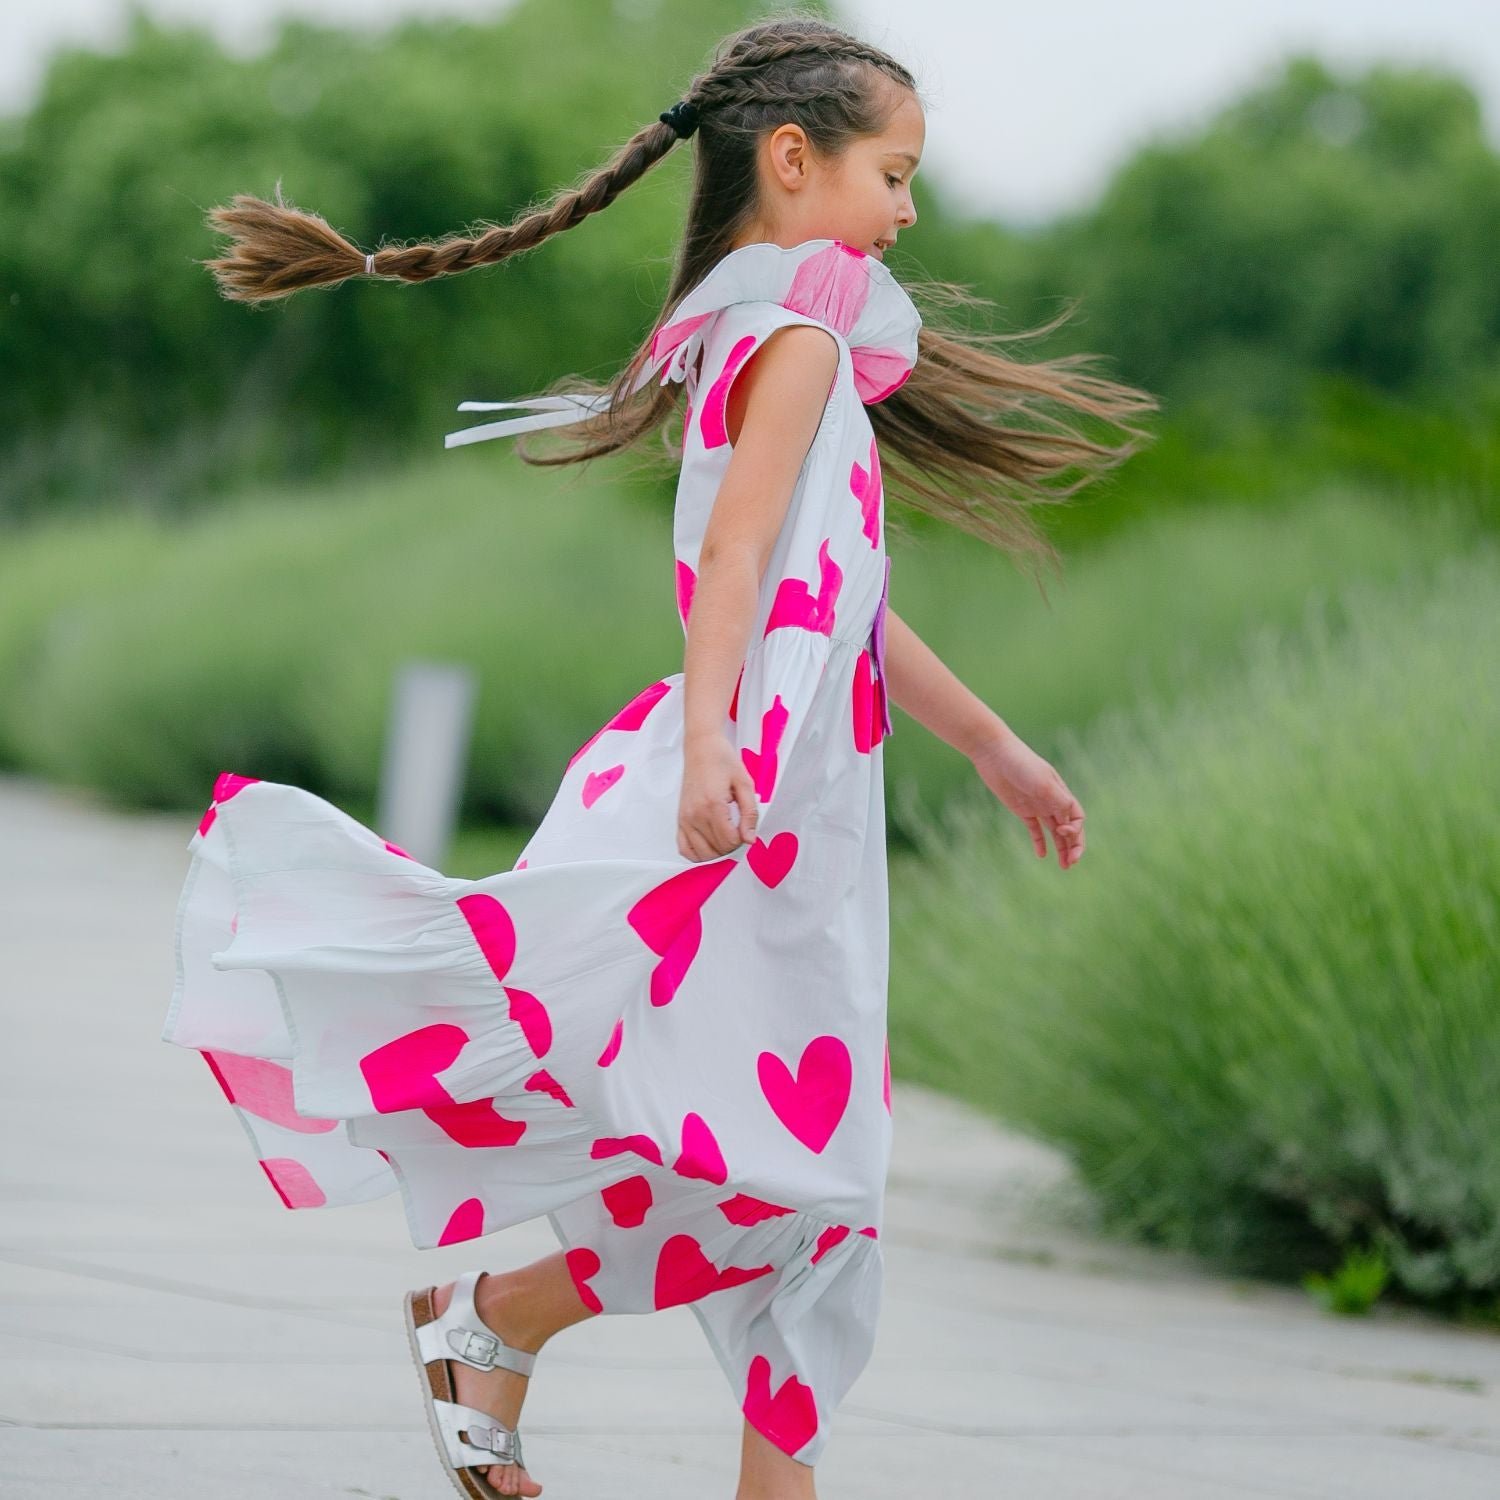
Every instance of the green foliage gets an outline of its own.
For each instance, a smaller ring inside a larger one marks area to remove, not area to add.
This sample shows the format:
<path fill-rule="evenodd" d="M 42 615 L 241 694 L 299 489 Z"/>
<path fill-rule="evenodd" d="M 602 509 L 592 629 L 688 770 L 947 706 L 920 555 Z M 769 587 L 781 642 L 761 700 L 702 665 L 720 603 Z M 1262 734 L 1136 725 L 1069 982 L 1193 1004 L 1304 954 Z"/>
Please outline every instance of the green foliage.
<path fill-rule="evenodd" d="M 1308 1273 L 1302 1280 L 1303 1287 L 1330 1311 L 1343 1315 L 1364 1313 L 1376 1302 L 1389 1280 L 1390 1268 L 1384 1256 L 1378 1251 L 1350 1246 L 1336 1270 L 1329 1277 L 1316 1272 Z"/>
<path fill-rule="evenodd" d="M 0 763 L 100 789 L 124 805 L 192 808 L 221 769 L 298 782 L 349 805 L 373 801 L 392 671 L 405 656 L 428 655 L 474 663 L 482 682 L 465 812 L 471 818 L 531 823 L 543 813 L 572 750 L 647 683 L 681 667 L 681 632 L 673 604 L 669 518 L 641 490 L 602 484 L 585 470 L 535 471 L 505 452 L 454 454 L 382 478 L 249 494 L 182 523 L 130 515 L 33 525 L 0 552 Z M 1047 609 L 1028 580 L 972 538 L 947 535 L 895 554 L 891 600 L 964 680 L 1045 755 L 1058 753 L 1066 735 L 1150 692 L 1166 702 L 1212 684 L 1251 622 L 1294 622 L 1309 591 L 1326 595 L 1352 575 L 1384 580 L 1464 546 L 1469 530 L 1449 510 L 1429 503 L 1419 524 L 1389 505 L 1331 492 L 1293 507 L 1166 514 L 1078 558 Z M 933 810 L 972 781 L 970 763 L 898 710 L 886 756 L 889 782 Z"/>
<path fill-rule="evenodd" d="M 0 364 L 27 377 L 5 383 L 7 455 L 0 468 L 0 515 L 28 514 L 129 492 L 167 502 L 264 478 L 358 466 L 377 473 L 394 455 L 438 448 L 460 399 L 525 395 L 568 370 L 607 376 L 648 329 L 666 286 L 689 153 L 676 153 L 599 217 L 549 242 L 543 255 L 418 285 L 361 281 L 253 308 L 223 300 L 201 263 L 224 246 L 203 220 L 207 209 L 245 191 L 322 214 L 359 247 L 416 242 L 512 219 L 584 177 L 670 102 L 720 35 L 750 18 L 744 0 L 579 0 L 564 7 L 526 0 L 497 21 L 415 20 L 374 36 L 285 20 L 263 55 L 231 58 L 202 30 L 161 24 L 136 10 L 117 56 L 70 48 L 54 59 L 35 109 L 0 133 L 0 220 L 10 226 L 0 250 Z"/>
<path fill-rule="evenodd" d="M 518 261 L 419 285 L 359 281 L 255 309 L 222 300 L 202 263 L 224 246 L 202 215 L 243 190 L 319 213 L 360 247 L 416 242 L 510 220 L 582 178 L 665 105 L 725 33 L 765 10 L 750 0 L 524 0 L 496 21 L 410 20 L 374 36 L 288 19 L 262 55 L 231 57 L 206 32 L 133 13 L 121 52 L 60 52 L 31 113 L 0 124 L 0 366 L 26 375 L 3 383 L 0 520 L 126 501 L 162 512 L 199 505 L 246 484 L 385 469 L 439 449 L 461 399 L 522 397 L 566 374 L 608 378 L 648 329 L 664 293 L 688 184 L 689 151 L 677 152 L 601 214 Z M 971 286 L 998 303 L 1002 327 L 1032 326 L 1079 298 L 1079 317 L 1027 355 L 1099 350 L 1112 371 L 1165 397 L 1164 451 L 1139 458 L 1110 490 L 1118 510 L 1082 503 L 1060 521 L 1063 538 L 1075 539 L 1173 496 L 1296 494 L 1329 475 L 1390 487 L 1460 476 L 1493 498 L 1500 304 L 1491 247 L 1500 240 L 1500 160 L 1484 137 L 1473 92 L 1455 78 L 1382 66 L 1348 78 L 1300 57 L 1189 137 L 1151 141 L 1122 168 L 1096 205 L 1034 233 L 958 219 L 930 179 L 918 179 L 921 226 L 892 262 Z M 1397 441 L 1427 411 L 1443 441 Z"/>
<path fill-rule="evenodd" d="M 1117 173 L 1098 204 L 1032 238 L 1028 267 L 1011 266 L 999 297 L 1021 323 L 1055 311 L 1061 299 L 1081 298 L 1082 310 L 1062 345 L 1106 350 L 1127 379 L 1146 384 L 1173 403 L 1202 400 L 1285 420 L 1299 412 L 1311 378 L 1335 373 L 1386 391 L 1460 402 L 1470 381 L 1492 377 L 1500 331 L 1500 282 L 1493 274 L 1493 245 L 1500 241 L 1500 160 L 1484 135 L 1477 99 L 1459 79 L 1385 65 L 1345 78 L 1312 57 L 1300 57 L 1192 136 L 1149 142 Z"/>
<path fill-rule="evenodd" d="M 373 802 L 393 669 L 409 656 L 470 662 L 479 673 L 479 696 L 464 812 L 475 819 L 527 822 L 541 816 L 570 755 L 593 730 L 655 677 L 680 667 L 682 638 L 673 600 L 669 519 L 626 493 L 538 476 L 511 460 L 498 480 L 492 465 L 450 457 L 424 471 L 220 508 L 186 524 L 120 522 L 35 527 L 0 559 L 1 626 L 0 754 L 54 781 L 93 786 L 126 806 L 192 807 L 222 769 L 298 783 L 344 802 Z"/>
<path fill-rule="evenodd" d="M 1097 1196 L 1107 1226 L 1215 1257 L 1240 1270 L 1289 1276 L 1333 1270 L 1351 1245 L 1375 1249 L 1389 1265 L 1391 1285 L 1416 1298 L 1493 1298 L 1500 1289 L 1500 1006 L 1500 821 L 1493 816 L 1494 747 L 1500 734 L 1500 634 L 1493 629 L 1500 549 L 1492 539 L 1386 585 L 1349 585 L 1335 601 L 1345 626 L 1331 629 L 1329 600 L 1312 599 L 1302 628 L 1253 631 L 1237 664 L 1188 699 L 1102 720 L 1057 762 L 1089 814 L 1087 854 L 1071 871 L 1038 861 L 1018 821 L 989 796 L 953 802 L 920 839 L 925 861 L 893 895 L 892 1054 L 895 1069 L 966 1097 L 1069 1152 Z"/>

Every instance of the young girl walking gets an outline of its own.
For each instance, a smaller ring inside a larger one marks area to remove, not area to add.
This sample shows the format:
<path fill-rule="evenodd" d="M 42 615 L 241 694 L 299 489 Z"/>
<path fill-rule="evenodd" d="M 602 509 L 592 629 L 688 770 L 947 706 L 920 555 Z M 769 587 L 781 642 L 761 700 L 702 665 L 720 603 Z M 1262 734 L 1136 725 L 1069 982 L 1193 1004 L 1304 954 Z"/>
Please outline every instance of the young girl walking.
<path fill-rule="evenodd" d="M 916 219 L 910 190 L 926 134 L 914 78 L 892 57 L 815 18 L 791 14 L 733 34 L 680 98 L 577 189 L 478 237 L 362 253 L 317 217 L 241 194 L 209 218 L 235 242 L 211 267 L 227 297 L 256 301 L 362 274 L 418 281 L 508 259 L 603 208 L 683 140 L 694 137 L 694 187 L 672 287 L 654 331 L 611 385 L 492 405 L 526 413 L 450 434 L 448 445 L 578 423 L 573 450 L 528 462 L 574 462 L 626 448 L 683 408 L 674 536 L 676 602 L 685 631 L 685 666 L 636 692 L 571 757 L 550 808 L 513 869 L 476 881 L 443 876 L 306 789 L 224 771 L 196 832 L 176 923 L 178 974 L 164 1038 L 201 1052 L 246 1129 L 270 1184 L 289 1209 L 352 1204 L 398 1189 L 418 1249 L 470 1241 L 545 1214 L 561 1249 L 520 1269 L 476 1270 L 405 1296 L 405 1322 L 432 1438 L 453 1484 L 474 1499 L 542 1493 L 524 1465 L 517 1423 L 538 1352 L 561 1329 L 594 1315 L 691 1306 L 744 1420 L 738 1500 L 807 1500 L 834 1411 L 870 1357 L 881 1302 L 883 1193 L 891 1138 L 883 753 L 891 700 L 970 758 L 984 783 L 1065 870 L 1084 853 L 1083 811 L 1058 774 L 967 689 L 887 605 L 886 489 L 1021 554 L 1050 552 L 1027 508 L 1056 500 L 1140 445 L 1125 418 L 1154 406 L 1147 395 L 1082 371 L 1079 357 L 1024 364 L 994 347 L 1001 336 L 929 329 L 882 257 Z M 1048 405 L 1107 420 L 1132 440 L 1110 448 L 1069 427 Z"/>

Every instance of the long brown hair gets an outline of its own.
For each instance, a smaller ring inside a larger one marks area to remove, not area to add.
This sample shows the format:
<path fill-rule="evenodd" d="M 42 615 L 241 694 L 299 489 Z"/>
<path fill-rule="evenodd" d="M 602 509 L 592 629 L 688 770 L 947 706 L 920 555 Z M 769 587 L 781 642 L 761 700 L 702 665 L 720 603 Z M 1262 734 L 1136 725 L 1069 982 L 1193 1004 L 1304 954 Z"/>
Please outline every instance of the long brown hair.
<path fill-rule="evenodd" d="M 1150 437 L 1126 419 L 1158 408 L 1153 396 L 1090 371 L 1096 355 L 1078 354 L 1030 362 L 1010 357 L 1004 346 L 1048 334 L 1071 314 L 1071 307 L 1042 327 L 1011 334 L 979 332 L 947 322 L 945 310 L 993 307 L 955 283 L 922 279 L 902 283 L 923 316 L 916 367 L 896 392 L 867 409 L 881 450 L 884 485 L 892 496 L 1033 562 L 1059 557 L 1030 510 L 1059 502 L 1136 451 Z M 833 161 L 858 137 L 881 133 L 905 91 L 920 98 L 914 77 L 895 59 L 815 16 L 793 12 L 752 24 L 721 41 L 710 66 L 682 94 L 698 115 L 691 199 L 667 299 L 654 328 L 668 324 L 673 307 L 730 251 L 738 234 L 758 219 L 757 142 L 783 122 L 801 125 L 817 153 Z M 364 274 L 365 255 L 320 218 L 284 203 L 278 186 L 276 204 L 243 193 L 207 214 L 210 224 L 235 239 L 227 254 L 205 262 L 229 299 L 255 303 Z M 477 236 L 382 248 L 373 257 L 374 274 L 416 282 L 506 260 L 604 208 L 672 150 L 680 137 L 660 119 L 640 129 L 604 166 L 510 225 L 489 225 Z M 566 428 L 562 451 L 543 455 L 517 443 L 522 460 L 540 466 L 580 463 L 627 448 L 664 425 L 682 396 L 677 382 L 628 390 L 650 355 L 649 335 L 614 380 L 602 385 L 564 377 L 546 391 L 610 392 L 608 409 Z M 1127 440 L 1112 447 L 1067 422 L 1066 413 L 1114 426 Z"/>

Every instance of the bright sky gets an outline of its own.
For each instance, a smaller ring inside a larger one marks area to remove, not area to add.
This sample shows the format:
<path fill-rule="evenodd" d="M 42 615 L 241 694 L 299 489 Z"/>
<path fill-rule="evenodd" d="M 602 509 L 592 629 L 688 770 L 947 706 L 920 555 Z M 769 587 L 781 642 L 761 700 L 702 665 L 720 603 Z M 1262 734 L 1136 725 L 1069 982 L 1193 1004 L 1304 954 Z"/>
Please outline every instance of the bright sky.
<path fill-rule="evenodd" d="M 1119 161 L 1148 136 L 1190 127 L 1222 101 L 1265 75 L 1288 50 L 1314 50 L 1336 67 L 1383 59 L 1438 65 L 1467 77 L 1481 95 L 1491 138 L 1500 144 L 1500 8 L 1495 0 L 1145 0 L 1054 0 L 1048 6 L 993 0 L 839 0 L 846 25 L 902 60 L 918 77 L 930 101 L 924 174 L 941 181 L 962 208 L 1020 223 L 1087 203 Z M 209 27 L 237 52 L 263 46 L 280 15 L 300 14 L 371 30 L 409 14 L 496 15 L 509 8 L 507 0 L 234 0 L 136 0 L 141 8 L 162 19 L 189 20 Z M 33 96 L 46 55 L 62 40 L 109 48 L 123 39 L 127 0 L 49 0 L 46 5 L 5 5 L 4 47 L 0 49 L 0 112 L 23 111 Z M 678 80 L 663 78 L 663 109 Z M 655 0 L 617 0 L 639 11 Z"/>

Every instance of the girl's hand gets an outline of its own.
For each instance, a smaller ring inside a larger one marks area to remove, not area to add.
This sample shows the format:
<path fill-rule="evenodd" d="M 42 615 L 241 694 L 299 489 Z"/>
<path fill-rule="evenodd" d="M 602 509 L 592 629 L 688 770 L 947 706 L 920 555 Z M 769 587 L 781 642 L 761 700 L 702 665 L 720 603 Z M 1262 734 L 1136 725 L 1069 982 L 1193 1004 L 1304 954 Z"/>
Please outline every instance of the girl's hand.
<path fill-rule="evenodd" d="M 970 758 L 983 781 L 1002 803 L 1027 825 L 1037 856 L 1046 859 L 1047 847 L 1043 824 L 1051 829 L 1061 869 L 1071 868 L 1084 853 L 1083 810 L 1054 767 L 1014 735 L 1008 734 L 988 742 Z"/>
<path fill-rule="evenodd" d="M 697 862 L 727 854 L 741 844 L 755 841 L 758 810 L 752 779 L 734 745 L 724 733 L 705 734 L 685 745 L 683 781 L 679 807 L 677 840 L 680 853 Z"/>

